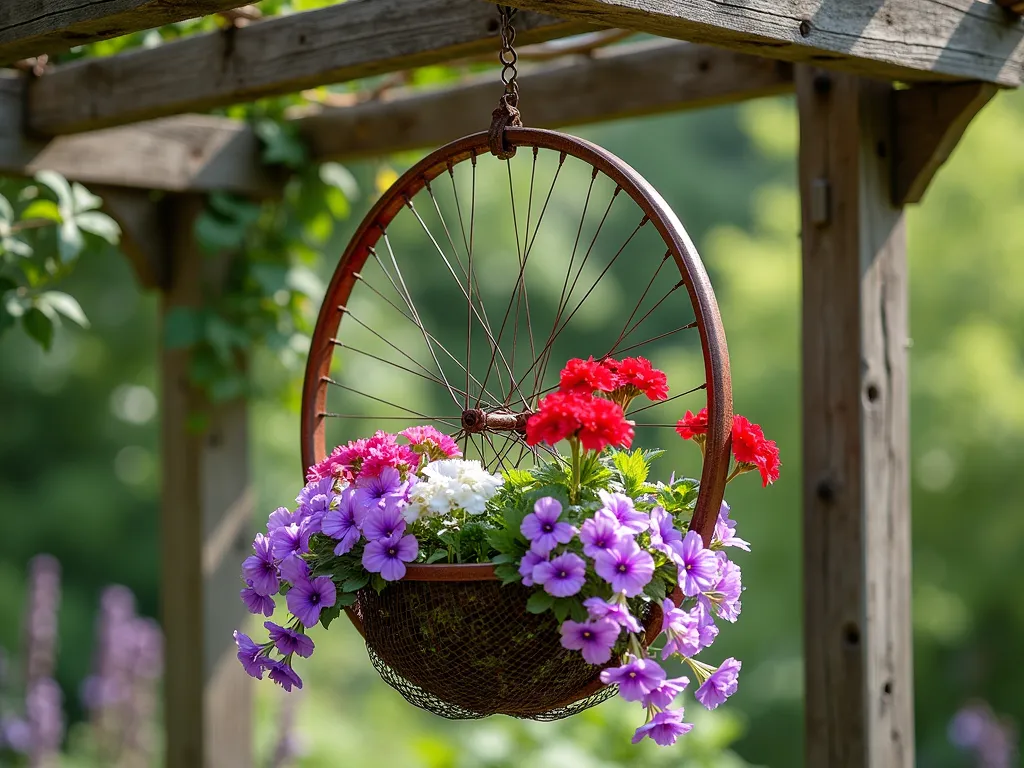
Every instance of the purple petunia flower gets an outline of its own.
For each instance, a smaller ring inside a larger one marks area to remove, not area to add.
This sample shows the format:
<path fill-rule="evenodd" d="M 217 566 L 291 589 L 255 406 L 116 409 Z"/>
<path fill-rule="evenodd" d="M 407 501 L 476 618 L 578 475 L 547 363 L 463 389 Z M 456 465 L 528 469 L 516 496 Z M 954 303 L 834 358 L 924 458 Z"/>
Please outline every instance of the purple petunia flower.
<path fill-rule="evenodd" d="M 600 679 L 604 684 L 617 684 L 619 688 L 619 694 L 624 700 L 639 702 L 659 686 L 666 677 L 664 670 L 654 661 L 629 655 L 627 663 L 619 667 L 605 670 L 601 672 Z"/>
<path fill-rule="evenodd" d="M 710 675 L 694 694 L 696 699 L 709 710 L 713 710 L 738 690 L 738 675 L 741 668 L 741 662 L 730 656 L 721 664 L 717 670 Z"/>
<path fill-rule="evenodd" d="M 257 645 L 245 634 L 235 630 L 233 634 L 238 649 L 237 656 L 247 674 L 257 679 L 262 679 L 264 670 L 269 668 L 273 662 L 266 656 L 261 648 Z"/>
<path fill-rule="evenodd" d="M 360 539 L 360 518 L 356 515 L 357 507 L 354 501 L 354 491 L 348 487 L 340 496 L 338 508 L 327 512 L 321 522 L 322 533 L 340 541 L 334 551 L 335 555 L 343 555 L 350 551 Z"/>
<path fill-rule="evenodd" d="M 672 654 L 677 654 L 687 658 L 695 655 L 704 647 L 701 643 L 701 634 L 697 618 L 694 614 L 677 608 L 671 600 L 667 598 L 661 602 L 663 615 L 661 631 L 666 635 L 667 640 L 662 652 L 662 660 L 668 659 Z"/>
<path fill-rule="evenodd" d="M 649 528 L 650 518 L 642 512 L 635 510 L 633 501 L 628 496 L 617 493 L 612 493 L 602 490 L 597 493 L 603 505 L 603 509 L 617 519 L 624 533 L 637 534 Z"/>
<path fill-rule="evenodd" d="M 649 707 L 653 706 L 663 710 L 668 708 L 674 700 L 686 687 L 689 683 L 689 679 L 684 676 L 678 678 L 662 681 L 657 688 L 653 689 L 645 698 L 642 703 L 645 707 Z"/>
<path fill-rule="evenodd" d="M 285 661 L 271 661 L 269 668 L 269 678 L 280 685 L 285 691 L 290 692 L 293 687 L 301 689 L 303 686 L 301 678 L 295 672 Z"/>
<path fill-rule="evenodd" d="M 619 593 L 621 600 L 616 602 L 608 602 L 599 597 L 592 597 L 582 601 L 591 619 L 609 618 L 631 632 L 638 633 L 642 630 L 639 623 L 629 612 L 628 606 L 625 602 L 623 593 Z"/>
<path fill-rule="evenodd" d="M 676 541 L 682 541 L 683 536 L 674 526 L 674 521 L 670 513 L 660 506 L 656 506 L 651 512 L 650 518 L 651 522 L 650 528 L 651 546 L 671 556 L 672 551 L 671 544 Z"/>
<path fill-rule="evenodd" d="M 404 577 L 407 569 L 405 563 L 410 562 L 418 556 L 418 542 L 414 535 L 403 535 L 399 532 L 393 534 L 389 537 L 373 540 L 366 545 L 363 553 L 362 562 L 364 568 L 371 573 L 380 573 L 383 578 L 388 581 L 397 581 Z"/>
<path fill-rule="evenodd" d="M 617 640 L 621 630 L 620 625 L 609 619 L 599 619 L 595 621 L 576 622 L 571 620 L 564 621 L 560 628 L 562 646 L 571 650 L 581 650 L 585 661 L 594 665 L 606 663 L 611 657 L 611 651 Z"/>
<path fill-rule="evenodd" d="M 276 624 L 268 621 L 263 624 L 269 631 L 269 637 L 279 652 L 285 656 L 294 653 L 304 658 L 310 657 L 314 649 L 314 642 L 305 634 Z"/>
<path fill-rule="evenodd" d="M 535 583 L 543 586 L 545 592 L 556 597 L 567 597 L 577 594 L 584 584 L 586 579 L 586 562 L 576 554 L 569 552 L 558 556 L 550 561 L 543 561 L 535 566 L 532 573 L 532 578 Z"/>
<path fill-rule="evenodd" d="M 714 531 L 714 538 L 721 547 L 734 546 L 748 552 L 750 551 L 750 546 L 748 542 L 739 538 L 735 534 L 736 522 L 729 518 L 730 507 L 724 500 L 721 505 L 720 511 Z"/>
<path fill-rule="evenodd" d="M 741 609 L 740 599 L 743 589 L 741 581 L 741 572 L 739 566 L 729 560 L 723 553 L 719 551 L 718 556 L 722 562 L 721 576 L 716 585 L 707 593 L 701 596 L 700 600 L 708 610 L 713 609 L 714 614 L 727 621 L 734 622 L 738 619 Z"/>
<path fill-rule="evenodd" d="M 284 507 L 279 507 L 268 517 L 267 527 L 268 535 L 272 534 L 279 527 L 299 522 L 301 517 L 297 512 L 293 513 Z"/>
<path fill-rule="evenodd" d="M 257 554 L 247 557 L 242 566 L 243 577 L 259 595 L 267 596 L 275 594 L 280 587 L 277 569 L 272 551 L 272 543 L 270 538 L 258 533 L 252 545 Z"/>
<path fill-rule="evenodd" d="M 638 743 L 647 736 L 660 746 L 670 746 L 674 744 L 679 736 L 686 734 L 693 728 L 693 724 L 683 722 L 683 709 L 659 712 L 647 723 L 639 727 L 632 738 L 632 743 Z"/>
<path fill-rule="evenodd" d="M 705 548 L 700 536 L 694 531 L 688 531 L 682 542 L 673 542 L 671 546 L 678 569 L 679 583 L 686 597 L 693 597 L 711 589 L 719 578 L 720 563 L 715 552 Z"/>
<path fill-rule="evenodd" d="M 308 563 L 299 555 L 292 555 L 281 562 L 280 567 L 280 572 L 281 578 L 291 584 L 307 580 L 309 576 L 310 571 Z"/>
<path fill-rule="evenodd" d="M 329 576 L 320 576 L 311 580 L 304 579 L 294 582 L 286 597 L 287 605 L 290 612 L 297 617 L 302 624 L 307 627 L 313 626 L 319 621 L 321 610 L 335 605 L 337 595 L 335 585 Z"/>
<path fill-rule="evenodd" d="M 334 497 L 337 495 L 332 492 L 313 495 L 307 503 L 300 505 L 297 511 L 303 521 L 309 520 L 314 527 L 318 527 L 324 516 L 330 509 Z"/>
<path fill-rule="evenodd" d="M 398 511 L 406 500 L 408 483 L 402 483 L 399 471 L 393 467 L 384 467 L 377 476 L 369 477 L 362 477 L 356 482 L 354 494 L 354 502 L 360 511 L 366 513 L 375 510 L 383 510 L 391 512 Z"/>
<path fill-rule="evenodd" d="M 370 510 L 363 519 L 362 531 L 367 540 L 371 542 L 375 540 L 387 538 L 405 533 L 406 523 L 400 508 L 395 507 L 391 509 L 375 508 Z"/>
<path fill-rule="evenodd" d="M 313 497 L 321 494 L 330 497 L 334 492 L 334 486 L 336 478 L 332 476 L 328 476 L 320 479 L 308 482 L 304 487 L 295 500 L 300 507 L 307 506 Z"/>
<path fill-rule="evenodd" d="M 610 513 L 601 508 L 594 516 L 583 523 L 580 530 L 580 539 L 583 544 L 583 553 L 592 558 L 596 557 L 598 553 L 609 550 L 616 546 L 623 537 L 618 520 Z"/>
<path fill-rule="evenodd" d="M 262 614 L 268 617 L 272 616 L 275 608 L 274 600 L 269 596 L 260 595 L 251 587 L 251 582 L 247 582 L 248 586 L 242 589 L 240 593 L 240 597 L 245 604 L 249 612 L 253 614 Z"/>
<path fill-rule="evenodd" d="M 547 557 L 539 555 L 531 550 L 528 550 L 521 559 L 518 571 L 522 579 L 522 584 L 528 587 L 534 585 L 533 574 L 534 568 L 539 564 L 546 561 Z"/>
<path fill-rule="evenodd" d="M 546 556 L 559 544 L 569 543 L 576 531 L 569 523 L 557 522 L 562 510 L 561 502 L 552 497 L 544 497 L 536 501 L 533 512 L 527 515 L 521 523 L 521 532 L 531 543 L 531 550 L 540 556 Z"/>
<path fill-rule="evenodd" d="M 600 552 L 594 560 L 596 573 L 610 583 L 614 592 L 623 592 L 629 597 L 634 597 L 642 593 L 644 588 L 651 580 L 654 570 L 654 561 L 650 554 L 639 547 L 633 539 L 625 538 L 612 550 Z"/>
<path fill-rule="evenodd" d="M 298 522 L 287 525 L 280 526 L 271 533 L 269 537 L 271 539 L 273 555 L 276 560 L 280 561 L 293 554 L 300 554 L 308 552 L 308 535 L 303 542 L 301 526 Z"/>

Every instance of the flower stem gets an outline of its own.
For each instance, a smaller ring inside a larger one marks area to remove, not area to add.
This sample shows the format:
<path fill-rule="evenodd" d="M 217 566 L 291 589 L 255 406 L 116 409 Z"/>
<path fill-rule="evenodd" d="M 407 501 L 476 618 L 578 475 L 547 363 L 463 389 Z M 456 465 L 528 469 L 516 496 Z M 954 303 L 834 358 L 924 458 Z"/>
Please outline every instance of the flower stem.
<path fill-rule="evenodd" d="M 581 467 L 582 461 L 579 441 L 575 438 L 570 438 L 571 453 L 572 459 L 570 493 L 570 504 L 576 504 L 579 500 L 581 480 Z"/>

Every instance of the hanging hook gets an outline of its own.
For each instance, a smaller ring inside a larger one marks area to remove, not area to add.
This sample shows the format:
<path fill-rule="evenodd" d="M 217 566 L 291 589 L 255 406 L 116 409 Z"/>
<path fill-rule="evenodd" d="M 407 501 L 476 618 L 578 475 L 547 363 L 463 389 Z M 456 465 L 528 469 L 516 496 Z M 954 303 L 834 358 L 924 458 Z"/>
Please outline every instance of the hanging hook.
<path fill-rule="evenodd" d="M 516 66 L 518 59 L 514 46 L 516 32 L 512 20 L 518 10 L 510 6 L 498 5 L 499 12 L 501 44 L 498 58 L 502 66 L 501 78 L 504 85 L 504 91 L 499 101 L 498 107 L 492 112 L 492 121 L 489 133 L 489 144 L 492 153 L 500 159 L 507 159 L 515 155 L 515 147 L 509 145 L 504 136 L 505 127 L 521 127 L 522 123 L 518 107 L 519 95 Z"/>

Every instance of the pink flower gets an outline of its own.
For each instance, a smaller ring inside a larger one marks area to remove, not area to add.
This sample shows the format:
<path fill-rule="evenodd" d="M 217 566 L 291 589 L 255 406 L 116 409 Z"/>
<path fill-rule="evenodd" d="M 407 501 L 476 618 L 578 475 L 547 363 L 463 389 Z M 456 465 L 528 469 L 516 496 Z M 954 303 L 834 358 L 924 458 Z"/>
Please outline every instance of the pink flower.
<path fill-rule="evenodd" d="M 426 455 L 429 461 L 442 460 L 448 458 L 456 458 L 461 457 L 462 453 L 457 444 L 451 437 L 430 426 L 415 426 L 398 433 L 409 441 L 413 450 Z"/>

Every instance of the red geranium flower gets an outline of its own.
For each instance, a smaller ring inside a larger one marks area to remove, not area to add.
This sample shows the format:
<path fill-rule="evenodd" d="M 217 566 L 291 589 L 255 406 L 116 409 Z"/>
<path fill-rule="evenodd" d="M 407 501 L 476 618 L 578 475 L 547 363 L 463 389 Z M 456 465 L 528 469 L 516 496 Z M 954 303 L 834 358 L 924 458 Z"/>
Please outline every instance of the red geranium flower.
<path fill-rule="evenodd" d="M 559 387 L 564 392 L 581 392 L 589 395 L 596 391 L 610 392 L 617 386 L 617 378 L 613 370 L 601 362 L 594 360 L 592 356 L 586 360 L 576 358 L 569 360 L 561 372 Z"/>
<path fill-rule="evenodd" d="M 593 397 L 587 412 L 581 415 L 581 427 L 578 434 L 580 443 L 585 450 L 599 451 L 608 445 L 630 448 L 635 431 L 632 422 L 626 420 L 621 405 L 606 399 Z"/>
<path fill-rule="evenodd" d="M 618 387 L 624 387 L 634 391 L 627 392 L 630 399 L 637 394 L 643 394 L 653 401 L 665 400 L 668 396 L 668 388 L 667 377 L 664 372 L 653 367 L 649 360 L 642 357 L 628 357 L 618 362 L 613 361 L 615 373 L 618 378 Z"/>
<path fill-rule="evenodd" d="M 697 414 L 693 414 L 691 411 L 687 410 L 682 419 L 678 421 L 676 429 L 677 433 L 684 439 L 692 439 L 698 436 L 706 435 L 708 427 L 708 418 L 707 409 L 703 408 Z"/>
<path fill-rule="evenodd" d="M 526 431 L 527 444 L 532 446 L 542 442 L 552 445 L 575 434 L 580 427 L 580 418 L 592 397 L 587 393 L 555 391 L 541 399 L 537 412 L 527 420 Z"/>
<path fill-rule="evenodd" d="M 779 478 L 781 464 L 776 443 L 766 439 L 760 426 L 752 423 L 743 416 L 737 415 L 733 419 L 732 440 L 732 451 L 737 463 L 751 465 L 757 468 L 761 475 L 764 488 Z"/>

